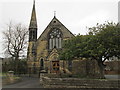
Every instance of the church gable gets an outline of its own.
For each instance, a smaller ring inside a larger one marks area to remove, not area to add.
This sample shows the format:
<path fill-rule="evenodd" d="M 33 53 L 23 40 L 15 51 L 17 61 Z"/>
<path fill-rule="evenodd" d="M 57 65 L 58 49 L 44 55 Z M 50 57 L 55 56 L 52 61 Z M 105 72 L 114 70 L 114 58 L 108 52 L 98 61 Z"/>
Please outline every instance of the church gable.
<path fill-rule="evenodd" d="M 64 40 L 74 37 L 74 36 L 61 22 L 55 17 L 54 17 L 46 28 L 37 40 L 37 61 L 38 61 L 40 57 L 45 57 L 49 56 L 50 52 L 55 48 L 58 50 L 61 50 L 62 48 L 62 44 L 63 40 Z"/>
<path fill-rule="evenodd" d="M 59 56 L 57 49 L 54 48 L 48 56 L 48 60 L 50 61 L 55 60 L 53 61 L 57 61 Z"/>
<path fill-rule="evenodd" d="M 61 23 L 55 16 L 52 20 L 43 32 L 38 39 L 38 41 L 45 40 L 49 39 L 48 38 L 48 33 L 49 35 L 50 31 L 52 31 L 52 29 L 56 28 L 60 30 L 63 36 L 61 37 L 64 39 L 74 37 L 74 35 Z"/>

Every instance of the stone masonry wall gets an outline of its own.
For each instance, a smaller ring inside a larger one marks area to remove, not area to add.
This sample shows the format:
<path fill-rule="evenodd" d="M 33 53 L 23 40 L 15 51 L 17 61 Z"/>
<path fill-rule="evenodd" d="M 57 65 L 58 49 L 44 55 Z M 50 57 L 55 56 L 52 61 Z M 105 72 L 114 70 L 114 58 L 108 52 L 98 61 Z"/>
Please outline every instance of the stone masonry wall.
<path fill-rule="evenodd" d="M 99 67 L 97 61 L 95 60 L 81 59 L 75 59 L 77 60 L 73 60 L 72 65 L 72 73 L 75 74 L 82 76 L 88 76 L 94 78 L 95 78 L 99 77 L 100 73 L 99 71 Z"/>
<path fill-rule="evenodd" d="M 89 80 L 85 79 L 71 78 L 51 78 L 45 77 L 41 79 L 41 84 L 42 84 L 44 88 L 118 88 L 119 89 L 120 87 L 119 82 L 120 84 L 120 80 L 113 80 L 99 79 L 87 79 Z"/>

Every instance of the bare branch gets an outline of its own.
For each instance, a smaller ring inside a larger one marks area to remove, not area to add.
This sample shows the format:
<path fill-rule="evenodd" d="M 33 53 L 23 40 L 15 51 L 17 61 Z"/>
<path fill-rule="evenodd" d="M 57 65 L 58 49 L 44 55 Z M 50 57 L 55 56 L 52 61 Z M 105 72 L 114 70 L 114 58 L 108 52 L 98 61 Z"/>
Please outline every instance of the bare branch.
<path fill-rule="evenodd" d="M 7 27 L 6 31 L 3 32 L 4 36 L 4 40 L 5 44 L 4 42 L 6 49 L 6 51 L 9 52 L 7 53 L 13 57 L 18 58 L 19 58 L 20 54 L 25 50 L 27 45 L 26 46 L 27 42 L 26 44 L 27 39 L 28 31 L 26 27 L 22 26 L 22 24 L 14 24 L 14 25 L 10 22 L 7 26 Z"/>

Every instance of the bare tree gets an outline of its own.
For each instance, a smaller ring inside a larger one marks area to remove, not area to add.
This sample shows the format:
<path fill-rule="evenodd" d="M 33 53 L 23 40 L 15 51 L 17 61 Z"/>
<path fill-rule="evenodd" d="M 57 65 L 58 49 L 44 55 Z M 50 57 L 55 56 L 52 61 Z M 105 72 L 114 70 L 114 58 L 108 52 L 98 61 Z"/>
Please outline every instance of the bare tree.
<path fill-rule="evenodd" d="M 18 68 L 19 58 L 20 56 L 26 54 L 23 52 L 25 52 L 27 47 L 27 43 L 28 39 L 27 41 L 28 32 L 27 28 L 21 24 L 13 24 L 10 22 L 7 26 L 7 30 L 6 30 L 3 32 L 4 36 L 4 40 L 5 52 L 9 55 L 13 57 L 16 62 L 16 67 L 15 65 L 16 68 L 16 72 Z"/>

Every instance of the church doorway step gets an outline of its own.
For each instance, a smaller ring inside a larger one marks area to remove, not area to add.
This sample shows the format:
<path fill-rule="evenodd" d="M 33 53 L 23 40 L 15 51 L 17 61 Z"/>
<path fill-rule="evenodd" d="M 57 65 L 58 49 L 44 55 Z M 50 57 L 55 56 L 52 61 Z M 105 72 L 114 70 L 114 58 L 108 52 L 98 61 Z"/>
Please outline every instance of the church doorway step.
<path fill-rule="evenodd" d="M 59 61 L 52 61 L 52 73 L 59 73 L 59 68 L 60 64 L 59 66 Z"/>

